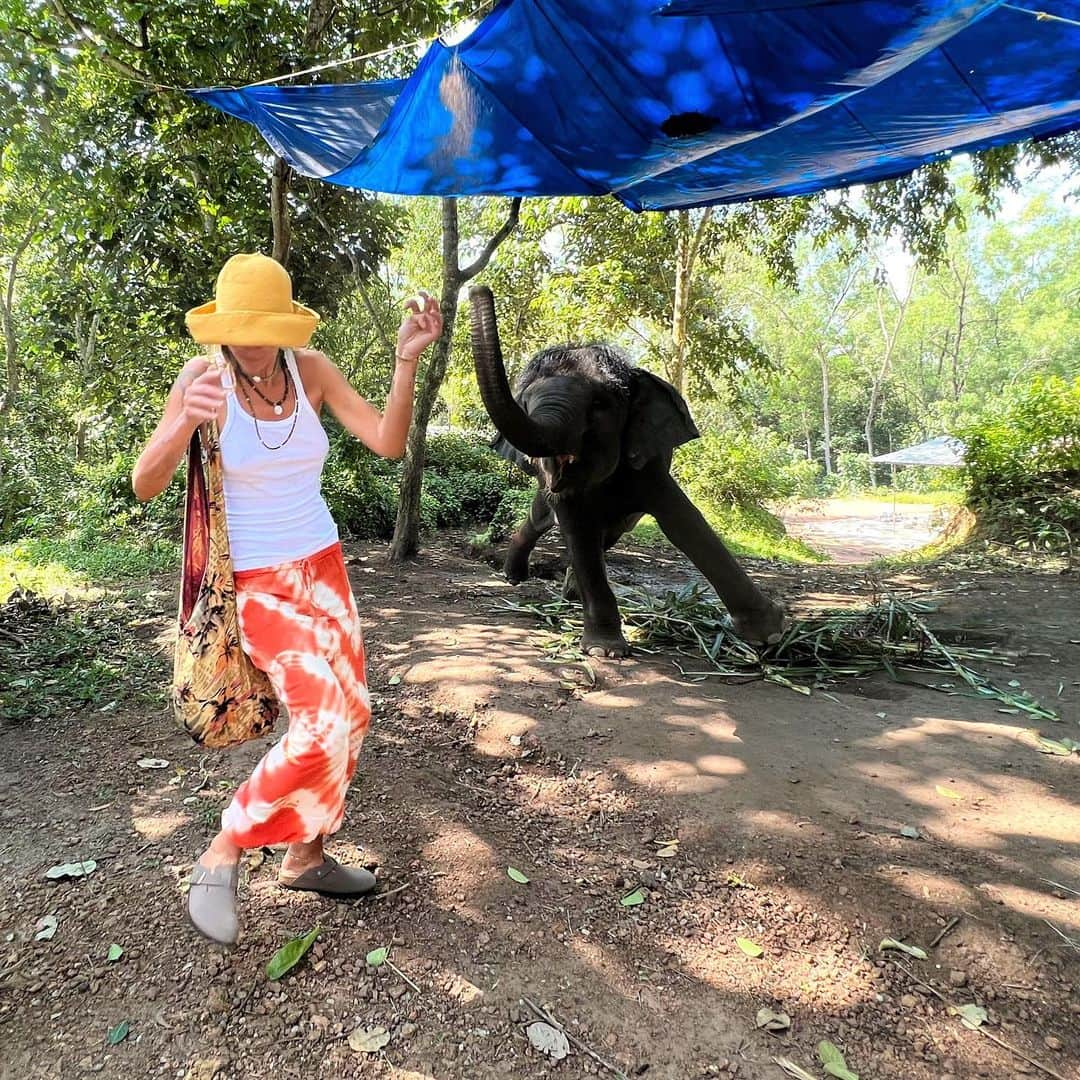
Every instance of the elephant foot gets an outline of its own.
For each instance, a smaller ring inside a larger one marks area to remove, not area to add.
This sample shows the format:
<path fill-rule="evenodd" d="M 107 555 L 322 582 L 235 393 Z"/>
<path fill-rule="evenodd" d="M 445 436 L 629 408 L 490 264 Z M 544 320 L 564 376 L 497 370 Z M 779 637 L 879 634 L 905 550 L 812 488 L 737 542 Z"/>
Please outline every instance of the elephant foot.
<path fill-rule="evenodd" d="M 608 657 L 624 657 L 630 654 L 630 647 L 619 629 L 613 630 L 586 630 L 582 637 L 581 645 L 582 651 L 588 655 L 600 655 Z"/>
<path fill-rule="evenodd" d="M 734 629 L 739 636 L 750 643 L 762 645 L 776 644 L 781 638 L 786 626 L 786 615 L 784 609 L 776 603 L 768 601 L 766 606 L 752 611 L 732 614 Z"/>
<path fill-rule="evenodd" d="M 519 584 L 527 580 L 530 576 L 529 567 L 529 553 L 511 547 L 507 554 L 504 565 L 504 574 L 512 584 Z"/>

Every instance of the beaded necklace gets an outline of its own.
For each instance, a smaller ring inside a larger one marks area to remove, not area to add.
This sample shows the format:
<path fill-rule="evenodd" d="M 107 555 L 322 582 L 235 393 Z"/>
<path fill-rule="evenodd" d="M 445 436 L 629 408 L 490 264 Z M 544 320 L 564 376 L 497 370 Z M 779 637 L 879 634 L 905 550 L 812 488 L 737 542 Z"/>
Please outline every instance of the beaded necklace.
<path fill-rule="evenodd" d="M 268 450 L 275 451 L 280 449 L 288 443 L 295 430 L 299 412 L 299 403 L 298 396 L 294 393 L 294 409 L 292 417 L 292 423 L 284 439 L 278 445 L 270 445 L 263 438 L 259 427 L 259 423 L 252 400 L 242 382 L 239 382 L 239 387 L 248 405 L 255 427 L 256 434 L 261 445 Z M 278 405 L 282 407 L 288 396 L 292 381 L 287 367 L 283 367 L 283 372 L 285 383 L 284 393 Z M 273 404 L 263 395 L 253 386 L 261 398 L 269 404 Z M 281 411 L 276 406 L 275 411 Z M 242 369 L 237 368 L 243 374 Z"/>

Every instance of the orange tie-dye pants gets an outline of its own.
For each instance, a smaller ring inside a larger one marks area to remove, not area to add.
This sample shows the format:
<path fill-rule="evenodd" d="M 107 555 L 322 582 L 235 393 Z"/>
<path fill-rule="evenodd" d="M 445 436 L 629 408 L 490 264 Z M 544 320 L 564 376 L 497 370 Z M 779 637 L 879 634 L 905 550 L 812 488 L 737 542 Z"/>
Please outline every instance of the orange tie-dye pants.
<path fill-rule="evenodd" d="M 258 668 L 265 670 L 290 719 L 287 733 L 260 761 L 249 779 L 240 787 L 222 817 L 222 830 L 241 848 L 311 841 L 339 830 L 343 819 L 345 796 L 371 716 L 365 669 L 365 654 L 359 619 L 339 543 L 309 557 L 265 569 L 238 571 L 235 576 L 242 645 Z"/>

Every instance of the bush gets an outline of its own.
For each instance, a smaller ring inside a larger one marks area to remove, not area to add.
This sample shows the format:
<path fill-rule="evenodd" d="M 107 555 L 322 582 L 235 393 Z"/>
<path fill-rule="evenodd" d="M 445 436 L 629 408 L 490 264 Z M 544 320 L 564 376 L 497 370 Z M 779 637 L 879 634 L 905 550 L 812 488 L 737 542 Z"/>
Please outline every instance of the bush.
<path fill-rule="evenodd" d="M 529 479 L 497 455 L 477 437 L 455 434 L 442 434 L 430 436 L 420 508 L 420 524 L 423 531 L 488 520 L 495 514 L 505 491 L 519 489 Z M 397 511 L 401 463 L 375 457 L 352 438 L 339 431 L 332 439 L 332 450 L 324 473 L 323 488 L 329 507 L 343 533 L 355 538 L 386 539 L 392 535 Z"/>
<path fill-rule="evenodd" d="M 1015 393 L 988 418 L 958 433 L 967 446 L 965 469 L 967 505 L 979 516 L 980 530 L 988 537 L 1029 549 L 1073 551 L 1076 538 L 1080 536 L 1080 378 L 1070 382 L 1057 378 L 1039 379 Z"/>
<path fill-rule="evenodd" d="M 709 433 L 677 450 L 673 471 L 691 498 L 700 505 L 758 507 L 766 502 L 807 493 L 816 486 L 817 468 L 768 430 L 759 428 L 748 431 L 726 429 Z"/>

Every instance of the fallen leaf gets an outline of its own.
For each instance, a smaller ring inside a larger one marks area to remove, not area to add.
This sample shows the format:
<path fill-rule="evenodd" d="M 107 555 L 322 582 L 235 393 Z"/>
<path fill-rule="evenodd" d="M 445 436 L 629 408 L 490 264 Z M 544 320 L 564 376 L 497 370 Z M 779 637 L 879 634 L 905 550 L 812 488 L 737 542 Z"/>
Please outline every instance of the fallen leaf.
<path fill-rule="evenodd" d="M 899 831 L 901 836 L 908 839 L 917 840 L 922 838 L 922 834 L 917 828 L 910 826 L 903 826 Z"/>
<path fill-rule="evenodd" d="M 656 857 L 661 858 L 674 858 L 678 853 L 678 846 L 671 846 L 660 849 L 656 853 Z"/>
<path fill-rule="evenodd" d="M 789 1076 L 797 1080 L 818 1080 L 818 1078 L 788 1058 L 775 1057 L 771 1060 Z"/>
<path fill-rule="evenodd" d="M 736 937 L 736 943 L 740 950 L 746 955 L 751 958 L 758 958 L 762 956 L 764 952 L 763 947 L 748 939 L 740 937 Z"/>
<path fill-rule="evenodd" d="M 917 959 L 923 960 L 927 960 L 927 953 L 922 949 L 916 946 L 909 945 L 892 938 L 886 938 L 879 944 L 879 951 L 884 951 L 891 950 L 903 952 Z"/>
<path fill-rule="evenodd" d="M 818 1046 L 818 1055 L 826 1072 L 839 1080 L 859 1080 L 858 1074 L 853 1072 L 848 1068 L 844 1059 L 838 1048 L 830 1042 L 822 1040 Z"/>
<path fill-rule="evenodd" d="M 680 842 L 676 837 L 675 839 L 665 840 L 654 840 L 653 843 L 661 848 L 678 847 Z"/>
<path fill-rule="evenodd" d="M 973 1030 L 978 1028 L 988 1020 L 988 1013 L 986 1009 L 974 1004 L 967 1004 L 955 1008 L 951 1010 L 954 1014 L 959 1016 L 965 1026 Z"/>
<path fill-rule="evenodd" d="M 115 1027 L 110 1029 L 107 1034 L 107 1044 L 110 1046 L 116 1046 L 128 1037 L 130 1030 L 130 1022 L 124 1021 Z"/>
<path fill-rule="evenodd" d="M 55 934 L 58 926 L 58 921 L 56 917 L 52 915 L 47 915 L 39 919 L 35 926 L 35 940 L 40 941 L 44 941 L 51 940 Z"/>
<path fill-rule="evenodd" d="M 1049 754 L 1060 756 L 1070 756 L 1073 751 L 1072 746 L 1067 744 L 1067 741 L 1063 740 L 1059 741 L 1037 735 L 1037 743 L 1036 748 L 1040 753 Z"/>
<path fill-rule="evenodd" d="M 321 932 L 321 927 L 317 926 L 306 935 L 292 939 L 274 954 L 267 966 L 266 972 L 269 979 L 276 981 L 280 979 L 297 965 L 314 943 Z"/>
<path fill-rule="evenodd" d="M 394 686 L 399 685 L 402 681 L 400 675 L 394 675 L 389 678 L 388 683 L 389 685 Z"/>
<path fill-rule="evenodd" d="M 142 758 L 137 761 L 137 766 L 143 769 L 154 770 L 169 768 L 170 762 L 164 759 L 150 758 Z"/>
<path fill-rule="evenodd" d="M 114 963 L 120 959 L 124 951 L 120 945 L 114 943 L 109 946 L 106 959 L 110 963 Z"/>
<path fill-rule="evenodd" d="M 772 1033 L 781 1033 L 790 1029 L 792 1020 L 788 1014 L 781 1012 L 776 1012 L 766 1006 L 758 1010 L 756 1017 L 756 1027 Z"/>
<path fill-rule="evenodd" d="M 65 878 L 80 878 L 93 873 L 98 868 L 95 860 L 85 860 L 75 863 L 56 864 L 45 873 L 46 878 L 52 880 L 59 880 Z"/>
<path fill-rule="evenodd" d="M 348 1043 L 350 1047 L 354 1052 L 367 1054 L 376 1053 L 387 1045 L 391 1039 L 390 1033 L 382 1026 L 370 1028 L 358 1028 L 349 1036 Z"/>
<path fill-rule="evenodd" d="M 541 1021 L 537 1021 L 529 1025 L 526 1033 L 533 1047 L 556 1061 L 561 1060 L 569 1054 L 569 1043 L 565 1034 L 551 1025 Z"/>
<path fill-rule="evenodd" d="M 942 785 L 936 785 L 936 792 L 943 797 L 953 800 L 961 800 L 965 797 L 960 793 L 953 789 Z"/>
<path fill-rule="evenodd" d="M 625 907 L 631 907 L 643 904 L 645 900 L 645 895 L 642 889 L 639 888 L 622 897 L 620 901 L 621 905 Z"/>
<path fill-rule="evenodd" d="M 528 884 L 530 880 L 523 872 L 513 867 L 508 867 L 507 874 L 510 879 L 520 884 Z"/>
<path fill-rule="evenodd" d="M 379 967 L 386 961 L 389 953 L 389 947 L 381 947 L 369 952 L 366 956 L 366 965 L 373 967 Z"/>

